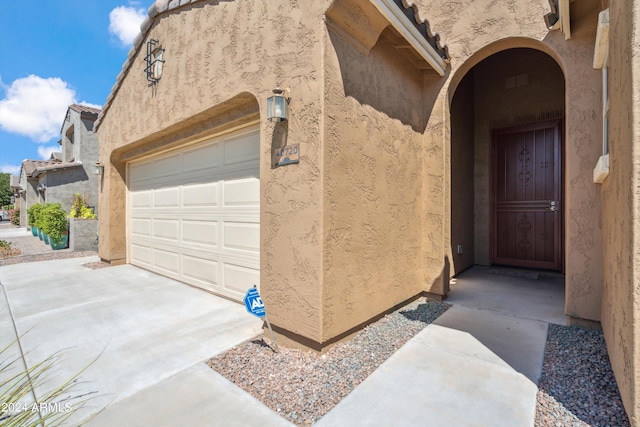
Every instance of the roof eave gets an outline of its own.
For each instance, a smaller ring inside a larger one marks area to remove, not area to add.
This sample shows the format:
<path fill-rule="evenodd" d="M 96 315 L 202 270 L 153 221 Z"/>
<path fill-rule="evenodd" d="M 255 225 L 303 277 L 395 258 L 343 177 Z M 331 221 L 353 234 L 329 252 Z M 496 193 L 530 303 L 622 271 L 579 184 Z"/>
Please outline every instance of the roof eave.
<path fill-rule="evenodd" d="M 395 30 L 399 32 L 424 60 L 441 76 L 445 75 L 447 65 L 445 61 L 427 41 L 411 22 L 407 16 L 400 10 L 392 0 L 369 0 L 373 4 L 383 17 L 392 25 Z"/>

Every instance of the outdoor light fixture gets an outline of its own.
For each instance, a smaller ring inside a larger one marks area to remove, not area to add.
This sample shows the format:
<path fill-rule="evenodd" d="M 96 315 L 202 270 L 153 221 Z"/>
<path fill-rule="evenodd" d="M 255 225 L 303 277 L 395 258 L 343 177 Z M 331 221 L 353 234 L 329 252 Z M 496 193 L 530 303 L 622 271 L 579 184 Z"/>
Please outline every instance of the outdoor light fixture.
<path fill-rule="evenodd" d="M 147 54 L 145 57 L 146 66 L 145 71 L 147 77 L 147 81 L 153 85 L 155 85 L 160 79 L 162 75 L 164 61 L 163 57 L 165 49 L 161 48 L 159 41 L 151 38 L 147 43 Z"/>
<path fill-rule="evenodd" d="M 267 98 L 267 117 L 269 121 L 274 122 L 280 122 L 288 120 L 288 106 L 290 101 L 290 97 L 285 96 L 285 91 L 277 86 L 273 91 L 273 95 Z"/>
<path fill-rule="evenodd" d="M 46 191 L 46 185 L 44 184 L 39 184 L 37 187 L 38 192 L 43 193 Z"/>
<path fill-rule="evenodd" d="M 97 162 L 93 167 L 93 175 L 97 175 L 99 176 L 103 175 L 104 171 L 104 167 L 101 163 Z"/>

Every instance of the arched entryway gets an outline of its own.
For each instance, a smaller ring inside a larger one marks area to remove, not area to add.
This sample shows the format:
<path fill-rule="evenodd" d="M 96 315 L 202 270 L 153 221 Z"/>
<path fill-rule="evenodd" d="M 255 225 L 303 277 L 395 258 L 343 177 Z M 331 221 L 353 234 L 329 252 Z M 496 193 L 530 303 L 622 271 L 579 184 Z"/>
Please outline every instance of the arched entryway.
<path fill-rule="evenodd" d="M 453 95 L 451 107 L 451 222 L 452 274 L 456 274 L 473 265 L 505 265 L 563 271 L 563 174 L 562 170 L 563 136 L 562 126 L 565 108 L 565 82 L 563 73 L 556 61 L 544 52 L 529 48 L 514 48 L 497 52 L 473 66 L 461 79 Z"/>

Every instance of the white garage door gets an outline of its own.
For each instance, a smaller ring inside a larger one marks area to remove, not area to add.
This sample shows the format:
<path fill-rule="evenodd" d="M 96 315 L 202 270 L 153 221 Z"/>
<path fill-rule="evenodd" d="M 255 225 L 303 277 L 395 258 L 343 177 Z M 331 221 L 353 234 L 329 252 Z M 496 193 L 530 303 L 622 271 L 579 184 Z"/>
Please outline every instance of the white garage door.
<path fill-rule="evenodd" d="M 259 284 L 259 202 L 260 196 L 259 173 L 259 131 L 254 128 L 248 131 L 239 132 L 210 140 L 200 144 L 129 164 L 129 260 L 133 264 L 236 300 L 241 300 L 248 287 Z"/>

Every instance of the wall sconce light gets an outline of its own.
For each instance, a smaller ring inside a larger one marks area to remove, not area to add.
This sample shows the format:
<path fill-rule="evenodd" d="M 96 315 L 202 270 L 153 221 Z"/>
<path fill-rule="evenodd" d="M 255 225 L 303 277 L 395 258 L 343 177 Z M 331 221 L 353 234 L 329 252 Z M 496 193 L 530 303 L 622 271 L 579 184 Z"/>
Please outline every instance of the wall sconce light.
<path fill-rule="evenodd" d="M 163 56 L 165 50 L 160 45 L 158 40 L 150 39 L 147 43 L 147 54 L 145 58 L 146 67 L 145 70 L 148 82 L 154 85 L 159 81 L 162 75 L 164 61 Z"/>
<path fill-rule="evenodd" d="M 290 100 L 290 96 L 286 96 L 284 91 L 288 91 L 288 89 L 284 90 L 277 86 L 273 91 L 273 95 L 267 98 L 267 117 L 269 121 L 274 122 L 280 122 L 288 120 L 288 107 Z"/>
<path fill-rule="evenodd" d="M 46 185 L 44 184 L 39 184 L 37 187 L 38 192 L 43 193 L 46 191 Z"/>
<path fill-rule="evenodd" d="M 100 176 L 104 174 L 104 168 L 103 164 L 98 162 L 93 167 L 93 175 L 97 175 Z"/>

